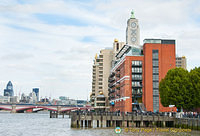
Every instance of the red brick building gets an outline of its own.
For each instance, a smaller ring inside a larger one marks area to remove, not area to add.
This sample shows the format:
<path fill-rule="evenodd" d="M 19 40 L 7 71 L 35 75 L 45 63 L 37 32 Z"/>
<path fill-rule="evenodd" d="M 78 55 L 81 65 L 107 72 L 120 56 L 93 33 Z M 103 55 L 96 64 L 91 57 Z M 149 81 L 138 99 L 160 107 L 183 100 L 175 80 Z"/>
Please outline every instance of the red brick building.
<path fill-rule="evenodd" d="M 110 109 L 112 111 L 131 112 L 135 110 L 141 110 L 166 112 L 167 111 L 175 111 L 176 108 L 163 107 L 160 102 L 159 93 L 159 83 L 163 77 L 164 78 L 168 71 L 168 70 L 176 67 L 175 48 L 175 40 L 148 39 L 144 39 L 144 45 L 140 47 L 138 46 L 133 46 L 125 45 L 119 52 L 116 56 L 118 60 L 116 64 L 111 71 L 111 74 L 109 78 L 109 97 L 111 106 Z"/>

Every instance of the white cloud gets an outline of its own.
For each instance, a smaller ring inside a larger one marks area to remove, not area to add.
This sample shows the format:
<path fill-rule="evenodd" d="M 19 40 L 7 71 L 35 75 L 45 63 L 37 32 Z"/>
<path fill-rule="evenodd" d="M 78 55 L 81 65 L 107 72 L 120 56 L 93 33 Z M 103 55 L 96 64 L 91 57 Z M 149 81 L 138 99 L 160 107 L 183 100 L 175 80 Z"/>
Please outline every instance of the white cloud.
<path fill-rule="evenodd" d="M 29 93 L 33 87 L 41 87 L 41 96 L 50 95 L 56 97 L 64 95 L 74 98 L 82 98 L 86 99 L 87 92 L 91 91 L 92 66 L 94 55 L 99 52 L 99 49 L 106 47 L 112 47 L 113 38 L 117 38 L 121 41 L 125 41 L 126 22 L 130 15 L 130 11 L 134 8 L 136 19 L 138 17 L 141 31 L 141 45 L 144 38 L 169 38 L 176 39 L 177 47 L 177 54 L 181 56 L 184 55 L 188 58 L 188 68 L 190 69 L 195 66 L 199 66 L 200 62 L 198 57 L 200 46 L 198 46 L 200 34 L 200 28 L 199 24 L 200 18 L 200 8 L 197 0 L 171 0 L 167 1 L 159 0 L 145 0 L 141 1 L 135 0 L 116 0 L 102 1 L 80 2 L 60 0 L 38 0 L 40 1 L 33 0 L 26 4 L 20 4 L 13 0 L 11 1 L 4 0 L 0 2 L 0 59 L 1 63 L 0 70 L 0 90 L 4 89 L 9 80 L 14 81 L 15 91 Z M 86 25 L 70 25 L 62 23 L 62 25 L 50 24 L 37 18 L 36 14 L 42 14 L 57 15 L 66 19 L 73 18 L 78 21 L 84 22 Z M 90 37 L 91 41 L 82 41 L 86 37 Z M 73 92 L 77 92 L 75 97 Z M 0 94 L 4 94 L 2 90 Z"/>

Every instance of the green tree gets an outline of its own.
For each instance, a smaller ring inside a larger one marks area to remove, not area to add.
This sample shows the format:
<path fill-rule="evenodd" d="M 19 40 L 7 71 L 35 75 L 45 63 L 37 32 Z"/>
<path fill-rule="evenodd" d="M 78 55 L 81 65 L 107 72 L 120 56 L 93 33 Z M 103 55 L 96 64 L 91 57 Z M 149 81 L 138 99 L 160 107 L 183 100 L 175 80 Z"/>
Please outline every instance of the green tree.
<path fill-rule="evenodd" d="M 192 87 L 192 83 L 190 81 L 190 76 L 188 71 L 182 68 L 176 68 L 168 71 L 168 72 L 164 79 L 162 79 L 159 85 L 159 90 L 160 94 L 161 102 L 163 106 L 167 107 L 170 105 L 174 105 L 179 109 L 183 108 L 184 109 L 192 109 L 194 106 L 194 102 L 193 104 L 192 96 L 195 94 L 191 94 Z"/>
<path fill-rule="evenodd" d="M 192 84 L 192 88 L 193 87 L 191 90 L 191 92 L 193 95 L 191 96 L 193 101 L 194 107 L 195 108 L 196 108 L 200 107 L 200 67 L 198 68 L 194 68 L 194 69 L 190 71 L 190 80 Z"/>

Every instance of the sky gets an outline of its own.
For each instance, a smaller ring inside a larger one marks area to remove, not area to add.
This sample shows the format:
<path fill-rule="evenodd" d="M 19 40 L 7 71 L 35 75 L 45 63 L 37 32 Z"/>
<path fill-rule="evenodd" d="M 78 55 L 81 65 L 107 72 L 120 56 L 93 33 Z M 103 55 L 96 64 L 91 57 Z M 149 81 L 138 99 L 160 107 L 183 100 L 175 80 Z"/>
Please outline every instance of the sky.
<path fill-rule="evenodd" d="M 200 0 L 0 0 L 0 95 L 2 95 L 8 81 L 12 81 L 15 95 L 24 93 L 28 95 L 34 87 L 40 87 L 40 96 L 45 97 L 57 98 L 60 96 L 66 96 L 75 99 L 89 99 L 89 94 L 92 89 L 92 65 L 95 54 L 105 47 L 111 47 L 115 38 L 121 41 L 125 41 L 127 20 L 130 18 L 131 12 L 134 9 L 135 17 L 139 20 L 140 30 L 140 44 L 142 45 L 144 39 L 149 38 L 176 39 L 176 55 L 181 56 L 186 56 L 187 60 L 187 69 L 189 70 L 200 66 L 200 5 Z"/>

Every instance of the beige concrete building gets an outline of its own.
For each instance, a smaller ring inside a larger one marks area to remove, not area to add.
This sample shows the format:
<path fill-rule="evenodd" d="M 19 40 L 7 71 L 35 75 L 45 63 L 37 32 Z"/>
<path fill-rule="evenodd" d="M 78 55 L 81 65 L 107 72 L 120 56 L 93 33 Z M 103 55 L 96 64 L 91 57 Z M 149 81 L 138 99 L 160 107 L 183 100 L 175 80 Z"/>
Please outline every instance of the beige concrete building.
<path fill-rule="evenodd" d="M 93 67 L 92 85 L 92 92 L 90 96 L 91 104 L 95 109 L 100 110 L 106 110 L 107 107 L 109 107 L 108 104 L 108 77 L 110 73 L 111 63 L 113 56 L 113 49 L 102 49 L 100 52 L 100 54 L 95 56 Z"/>
<path fill-rule="evenodd" d="M 113 44 L 113 48 L 109 48 L 103 49 L 101 50 L 99 55 L 96 54 L 94 61 L 93 67 L 92 82 L 92 91 L 90 95 L 91 106 L 92 106 L 97 110 L 109 110 L 108 91 L 108 76 L 109 78 L 111 68 L 116 59 L 115 56 L 118 52 L 124 45 L 126 43 L 122 42 L 118 42 L 118 41 L 119 40 L 115 39 Z"/>
<path fill-rule="evenodd" d="M 125 44 L 125 42 L 120 42 L 116 39 L 114 39 L 113 46 L 113 56 L 112 63 L 112 67 L 114 67 L 115 63 L 118 58 L 116 56 L 117 54 Z"/>
<path fill-rule="evenodd" d="M 186 57 L 184 56 L 180 57 L 176 57 L 176 66 L 177 68 L 181 67 L 182 68 L 187 69 L 187 66 Z"/>

